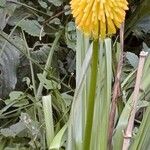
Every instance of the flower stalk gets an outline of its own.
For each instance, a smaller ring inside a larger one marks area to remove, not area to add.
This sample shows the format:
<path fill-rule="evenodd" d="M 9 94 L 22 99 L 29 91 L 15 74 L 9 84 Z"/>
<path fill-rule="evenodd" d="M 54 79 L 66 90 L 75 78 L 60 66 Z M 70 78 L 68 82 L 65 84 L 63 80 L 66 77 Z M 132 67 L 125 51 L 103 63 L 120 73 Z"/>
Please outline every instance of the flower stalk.
<path fill-rule="evenodd" d="M 89 92 L 88 103 L 87 114 L 88 116 L 86 120 L 85 129 L 84 137 L 83 142 L 84 140 L 83 150 L 89 150 L 90 148 L 91 134 L 92 130 L 93 116 L 94 112 L 94 108 L 96 93 L 96 85 L 97 81 L 98 65 L 98 56 L 99 44 L 99 40 L 95 40 L 93 43 L 93 51 L 91 63 L 91 67 L 90 84 Z"/>

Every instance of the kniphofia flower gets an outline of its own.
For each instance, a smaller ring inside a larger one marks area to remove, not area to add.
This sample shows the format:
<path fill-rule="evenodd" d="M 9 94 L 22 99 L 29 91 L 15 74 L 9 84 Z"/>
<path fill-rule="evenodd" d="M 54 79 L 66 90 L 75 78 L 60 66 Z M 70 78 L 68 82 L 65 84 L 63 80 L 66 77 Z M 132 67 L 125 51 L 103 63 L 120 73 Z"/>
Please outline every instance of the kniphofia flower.
<path fill-rule="evenodd" d="M 128 2 L 125 0 L 73 0 L 69 3 L 71 3 L 71 8 L 74 19 L 75 17 L 75 22 L 77 26 L 77 28 L 85 33 L 86 35 L 94 37 L 94 39 L 101 38 L 105 38 L 108 34 L 108 36 L 116 33 L 116 29 L 120 27 L 123 22 L 125 18 L 126 12 L 125 12 L 128 8 Z"/>

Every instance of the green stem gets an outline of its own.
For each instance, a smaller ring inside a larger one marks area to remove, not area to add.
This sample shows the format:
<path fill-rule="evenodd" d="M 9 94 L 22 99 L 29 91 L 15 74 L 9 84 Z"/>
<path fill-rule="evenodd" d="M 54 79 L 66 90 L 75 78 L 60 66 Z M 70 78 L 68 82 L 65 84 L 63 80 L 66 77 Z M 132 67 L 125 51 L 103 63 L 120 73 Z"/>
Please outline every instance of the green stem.
<path fill-rule="evenodd" d="M 31 76 L 33 88 L 33 90 L 36 101 L 33 102 L 35 103 L 37 101 L 36 96 L 36 92 L 35 79 L 34 74 L 33 65 L 30 59 L 29 60 L 30 68 L 31 72 Z M 26 39 L 24 32 L 22 31 L 23 38 L 26 49 L 28 55 L 30 58 L 30 52 Z M 34 111 L 35 121 L 36 119 L 36 110 L 34 106 Z M 35 106 L 36 106 L 36 105 L 35 104 Z"/>
<path fill-rule="evenodd" d="M 8 2 L 12 3 L 23 6 L 29 9 L 37 12 L 43 15 L 51 17 L 52 16 L 47 13 L 37 9 L 28 5 L 27 5 L 24 3 L 14 1 L 10 1 Z"/>
<path fill-rule="evenodd" d="M 49 53 L 47 61 L 43 72 L 43 76 L 46 77 L 47 75 L 47 71 L 49 68 L 51 64 L 54 51 L 59 39 L 61 35 L 61 33 L 58 33 L 56 36 L 56 37 L 50 50 L 50 53 Z M 43 88 L 43 83 L 40 83 L 37 91 L 37 96 L 38 98 L 41 97 L 42 92 Z"/>
<path fill-rule="evenodd" d="M 96 92 L 94 91 L 96 91 L 97 75 L 98 59 L 98 54 L 99 44 L 98 40 L 95 40 L 93 43 L 93 50 L 91 66 L 90 84 L 89 93 L 88 102 L 87 117 L 86 121 L 84 137 L 83 150 L 89 150 L 90 148 L 91 135 L 92 129 L 93 118 L 94 110 L 95 98 Z"/>
<path fill-rule="evenodd" d="M 34 71 L 32 62 L 29 58 L 30 69 L 31 73 L 31 77 L 33 86 L 33 90 L 35 97 L 35 98 L 37 101 L 36 96 L 36 87 L 35 82 Z M 26 39 L 24 32 L 22 31 L 24 42 L 26 47 L 27 53 L 27 54 L 30 58 L 30 52 Z"/>

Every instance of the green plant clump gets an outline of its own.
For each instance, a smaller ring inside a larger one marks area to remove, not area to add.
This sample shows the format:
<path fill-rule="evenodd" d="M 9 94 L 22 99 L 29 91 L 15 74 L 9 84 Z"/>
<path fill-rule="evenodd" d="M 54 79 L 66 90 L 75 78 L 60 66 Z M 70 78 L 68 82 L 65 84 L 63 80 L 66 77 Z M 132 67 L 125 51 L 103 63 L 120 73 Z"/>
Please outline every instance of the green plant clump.
<path fill-rule="evenodd" d="M 92 38 L 85 35 L 77 28 L 71 13 L 70 5 L 70 1 L 66 0 L 0 0 L 0 150 L 113 150 L 150 150 L 150 80 L 149 76 L 150 72 L 150 9 L 149 0 L 128 0 L 129 6 L 124 24 L 116 34 L 102 39 L 93 40 Z"/>

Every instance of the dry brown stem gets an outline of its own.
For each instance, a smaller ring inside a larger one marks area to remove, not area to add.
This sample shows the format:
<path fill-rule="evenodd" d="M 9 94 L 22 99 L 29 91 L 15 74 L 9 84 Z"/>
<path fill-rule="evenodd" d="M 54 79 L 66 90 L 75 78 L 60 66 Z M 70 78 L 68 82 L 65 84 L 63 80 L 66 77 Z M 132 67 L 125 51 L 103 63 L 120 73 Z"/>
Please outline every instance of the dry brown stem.
<path fill-rule="evenodd" d="M 136 79 L 135 86 L 133 93 L 132 101 L 131 106 L 132 104 L 131 108 L 132 107 L 130 114 L 129 121 L 128 119 L 128 124 L 124 134 L 124 138 L 122 150 L 128 150 L 130 144 L 130 140 L 132 136 L 132 132 L 134 124 L 134 120 L 136 112 L 138 97 L 140 88 L 140 84 L 142 76 L 143 70 L 145 59 L 148 53 L 143 51 L 140 53 L 140 57 L 138 67 Z"/>
<path fill-rule="evenodd" d="M 123 61 L 123 57 L 124 41 L 124 23 L 123 23 L 120 30 L 120 44 L 121 50 L 118 64 L 117 69 L 117 70 L 115 78 L 115 82 L 113 88 L 112 104 L 111 107 L 109 118 L 110 121 L 109 122 L 108 139 L 108 145 L 109 149 L 112 149 L 111 142 L 112 144 L 112 138 L 114 127 L 114 121 L 116 112 L 116 108 L 117 100 L 120 95 L 120 82 L 122 69 Z"/>

